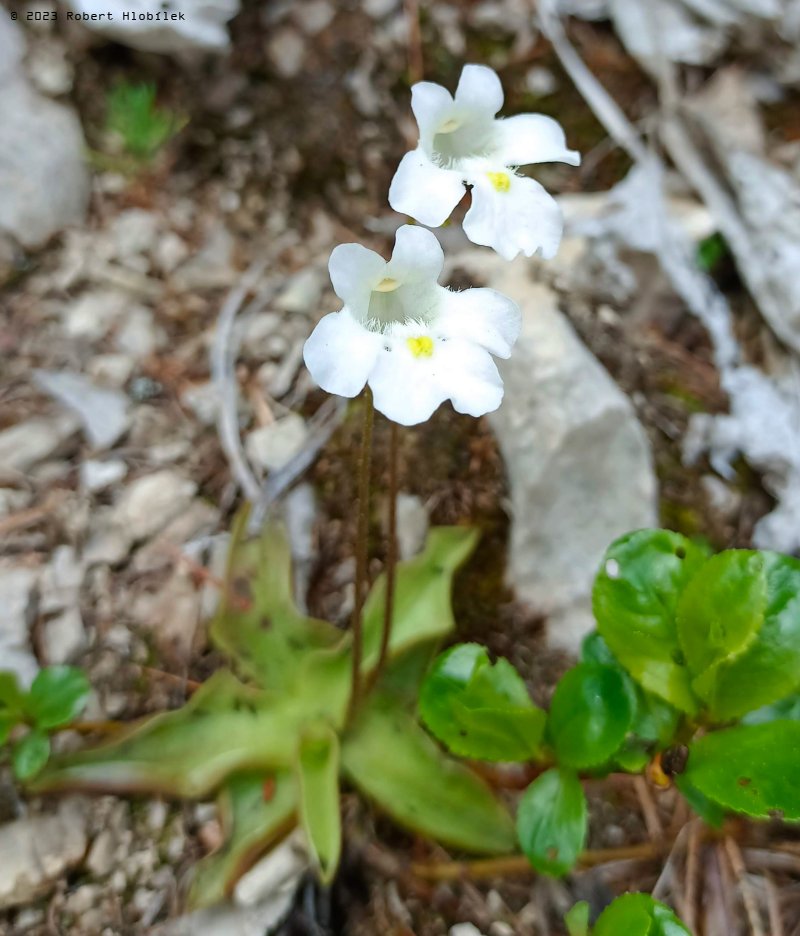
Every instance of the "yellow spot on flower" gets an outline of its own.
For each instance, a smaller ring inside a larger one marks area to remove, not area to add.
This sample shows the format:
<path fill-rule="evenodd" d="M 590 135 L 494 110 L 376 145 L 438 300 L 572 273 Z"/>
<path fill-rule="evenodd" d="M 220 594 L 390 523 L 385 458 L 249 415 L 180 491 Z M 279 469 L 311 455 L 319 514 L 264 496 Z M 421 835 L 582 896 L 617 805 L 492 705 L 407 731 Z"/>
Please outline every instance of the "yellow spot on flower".
<path fill-rule="evenodd" d="M 396 289 L 400 286 L 400 282 L 392 277 L 387 277 L 382 279 L 375 288 L 375 291 L 382 292 L 390 292 Z"/>
<path fill-rule="evenodd" d="M 407 344 L 413 356 L 417 358 L 426 357 L 432 357 L 434 350 L 434 344 L 432 339 L 427 336 L 421 336 L 417 337 L 411 337 L 407 338 Z"/>
<path fill-rule="evenodd" d="M 508 192 L 511 186 L 511 182 L 509 174 L 502 172 L 487 172 L 487 175 L 494 189 L 499 192 Z"/>
<path fill-rule="evenodd" d="M 439 128 L 438 133 L 450 133 L 456 130 L 460 125 L 460 121 L 455 118 L 450 118 Z"/>

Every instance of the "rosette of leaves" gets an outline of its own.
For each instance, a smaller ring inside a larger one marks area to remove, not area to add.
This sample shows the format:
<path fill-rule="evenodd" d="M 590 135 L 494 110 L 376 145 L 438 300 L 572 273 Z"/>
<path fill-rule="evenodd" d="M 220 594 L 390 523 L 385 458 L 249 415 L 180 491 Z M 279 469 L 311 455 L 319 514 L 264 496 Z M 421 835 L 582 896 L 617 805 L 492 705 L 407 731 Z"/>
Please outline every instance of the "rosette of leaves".
<path fill-rule="evenodd" d="M 667 906 L 642 893 L 627 893 L 616 899 L 602 912 L 593 929 L 589 924 L 589 906 L 585 901 L 575 905 L 566 916 L 565 921 L 569 936 L 691 936 L 690 931 Z"/>
<path fill-rule="evenodd" d="M 331 880 L 339 860 L 342 837 L 338 789 L 345 780 L 404 827 L 455 848 L 477 854 L 505 853 L 514 849 L 514 821 L 479 775 L 441 750 L 418 723 L 413 710 L 422 676 L 440 642 L 454 629 L 450 595 L 452 575 L 473 550 L 476 534 L 465 528 L 434 528 L 421 555 L 398 566 L 389 665 L 382 678 L 349 718 L 352 657 L 351 634 L 300 612 L 293 600 L 289 548 L 282 527 L 270 523 L 257 540 L 244 539 L 245 516 L 240 518 L 233 532 L 226 583 L 220 608 L 209 630 L 214 644 L 231 659 L 233 670 L 220 670 L 206 682 L 183 708 L 144 719 L 111 742 L 54 759 L 36 781 L 36 790 L 72 789 L 124 793 L 146 792 L 197 799 L 218 792 L 226 838 L 224 846 L 199 865 L 190 899 L 194 906 L 210 905 L 230 893 L 241 873 L 296 825 L 302 824 L 323 882 Z M 364 609 L 363 683 L 370 685 L 379 657 L 386 582 L 381 576 L 372 588 Z"/>

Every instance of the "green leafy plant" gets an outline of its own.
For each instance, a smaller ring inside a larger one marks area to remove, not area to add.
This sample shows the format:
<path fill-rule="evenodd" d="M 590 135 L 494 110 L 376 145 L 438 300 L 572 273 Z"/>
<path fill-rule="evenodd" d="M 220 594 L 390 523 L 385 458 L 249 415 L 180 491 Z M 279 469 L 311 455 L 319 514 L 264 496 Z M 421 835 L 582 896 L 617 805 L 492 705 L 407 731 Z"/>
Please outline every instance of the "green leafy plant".
<path fill-rule="evenodd" d="M 150 163 L 158 153 L 185 125 L 186 120 L 172 111 L 157 105 L 157 90 L 155 85 L 150 83 L 134 84 L 123 82 L 116 85 L 109 93 L 107 102 L 106 129 L 118 137 L 125 153 L 140 163 Z"/>
<path fill-rule="evenodd" d="M 87 677 L 80 669 L 68 666 L 44 667 L 36 676 L 28 692 L 20 689 L 15 673 L 0 671 L 0 744 L 8 747 L 12 769 L 16 778 L 22 781 L 30 780 L 40 772 L 50 756 L 50 733 L 71 723 L 81 714 L 89 697 L 90 687 Z"/>
<path fill-rule="evenodd" d="M 667 906 L 655 900 L 648 895 L 639 893 L 628 893 L 614 900 L 602 913 L 592 929 L 589 924 L 589 905 L 584 902 L 575 905 L 566 916 L 565 921 L 570 936 L 691 936 L 690 931 Z"/>
<path fill-rule="evenodd" d="M 421 720 L 451 752 L 475 759 L 525 761 L 540 771 L 521 798 L 517 815 L 518 844 L 536 870 L 556 877 L 567 873 L 578 863 L 587 835 L 588 809 L 580 780 L 618 772 L 640 773 L 652 763 L 664 783 L 671 782 L 660 767 L 670 748 L 680 754 L 677 785 L 693 809 L 711 825 L 720 825 L 728 811 L 760 819 L 800 820 L 800 796 L 796 782 L 800 762 L 800 561 L 771 552 L 731 550 L 712 556 L 706 546 L 665 530 L 642 530 L 622 537 L 608 548 L 595 582 L 592 600 L 598 628 L 584 642 L 581 661 L 558 682 L 548 714 L 536 709 L 508 661 L 490 662 L 484 650 L 474 645 L 455 646 L 436 660 L 421 689 Z M 629 932 L 613 914 L 649 915 L 656 922 L 664 915 L 639 894 L 599 922 L 595 933 Z M 524 734 L 517 728 L 522 712 L 531 725 L 533 709 L 544 732 Z M 486 673 L 507 691 L 485 694 Z"/>
<path fill-rule="evenodd" d="M 225 846 L 199 866 L 191 898 L 195 905 L 211 904 L 228 894 L 241 872 L 296 824 L 302 824 L 323 882 L 330 880 L 337 867 L 342 845 L 339 787 L 344 778 L 400 824 L 443 843 L 476 854 L 497 854 L 514 850 L 514 824 L 506 808 L 473 770 L 443 752 L 418 723 L 414 709 L 420 681 L 438 646 L 454 629 L 449 595 L 453 573 L 474 549 L 475 532 L 462 528 L 432 529 L 423 554 L 397 567 L 393 625 L 384 674 L 354 709 L 352 705 L 352 634 L 300 613 L 293 601 L 288 543 L 280 526 L 268 525 L 259 539 L 245 540 L 242 517 L 233 536 L 225 593 L 210 632 L 214 643 L 229 656 L 237 674 L 221 669 L 199 689 L 182 709 L 148 718 L 107 744 L 53 759 L 32 785 L 35 790 L 86 789 L 126 792 L 144 791 L 197 798 L 218 791 L 226 838 Z M 377 580 L 364 606 L 361 676 L 365 685 L 374 681 L 380 656 L 386 581 Z"/>

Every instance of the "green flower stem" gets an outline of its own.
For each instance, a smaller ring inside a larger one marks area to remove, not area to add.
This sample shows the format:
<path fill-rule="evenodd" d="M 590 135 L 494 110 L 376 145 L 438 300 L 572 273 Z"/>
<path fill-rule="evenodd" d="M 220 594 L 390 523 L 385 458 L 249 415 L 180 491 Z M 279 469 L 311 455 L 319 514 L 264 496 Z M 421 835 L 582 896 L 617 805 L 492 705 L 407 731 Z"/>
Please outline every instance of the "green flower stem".
<path fill-rule="evenodd" d="M 357 709 L 361 695 L 361 672 L 363 649 L 363 610 L 367 589 L 368 542 L 369 522 L 369 495 L 372 455 L 372 442 L 374 419 L 374 404 L 371 390 L 368 386 L 365 391 L 362 436 L 358 475 L 358 504 L 355 589 L 352 623 L 353 642 L 351 695 L 349 710 L 351 716 Z"/>
<path fill-rule="evenodd" d="M 373 684 L 377 682 L 387 663 L 392 628 L 395 593 L 397 557 L 397 504 L 398 482 L 399 440 L 399 425 L 392 421 L 390 425 L 389 456 L 389 502 L 385 605 L 384 619 L 378 663 L 373 678 Z"/>

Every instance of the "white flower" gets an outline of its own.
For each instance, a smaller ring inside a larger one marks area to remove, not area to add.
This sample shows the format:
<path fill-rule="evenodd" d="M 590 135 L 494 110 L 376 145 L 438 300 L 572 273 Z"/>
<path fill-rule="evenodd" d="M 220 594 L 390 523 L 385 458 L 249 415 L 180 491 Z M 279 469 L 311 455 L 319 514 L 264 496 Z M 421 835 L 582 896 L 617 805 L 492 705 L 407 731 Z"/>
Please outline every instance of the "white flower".
<path fill-rule="evenodd" d="M 374 395 L 374 406 L 388 418 L 405 426 L 426 421 L 443 401 L 450 399 L 457 411 L 477 417 L 498 408 L 503 396 L 503 384 L 491 354 L 507 358 L 520 330 L 520 310 L 511 300 L 490 288 L 475 288 L 456 293 L 437 284 L 445 259 L 435 234 L 423 228 L 407 225 L 398 230 L 393 254 L 388 263 L 378 254 L 358 244 L 339 245 L 331 254 L 329 269 L 334 289 L 344 304 L 343 310 L 323 316 L 304 346 L 304 358 L 311 375 L 325 391 L 354 398 L 368 383 Z"/>
<path fill-rule="evenodd" d="M 525 114 L 503 119 L 495 116 L 503 105 L 501 81 L 491 68 L 468 64 L 463 68 L 454 99 L 444 87 L 430 82 L 419 82 L 412 87 L 412 107 L 420 132 L 418 147 L 404 156 L 391 183 L 389 201 L 393 209 L 431 227 L 441 226 L 464 195 L 464 184 L 472 185 L 472 203 L 463 223 L 465 234 L 475 243 L 491 247 L 509 261 L 521 251 L 528 257 L 538 252 L 547 259 L 557 254 L 563 225 L 560 207 L 537 181 L 517 174 L 514 167 L 535 163 L 557 161 L 580 165 L 580 154 L 567 148 L 563 130 L 553 118 L 537 114 Z"/>

